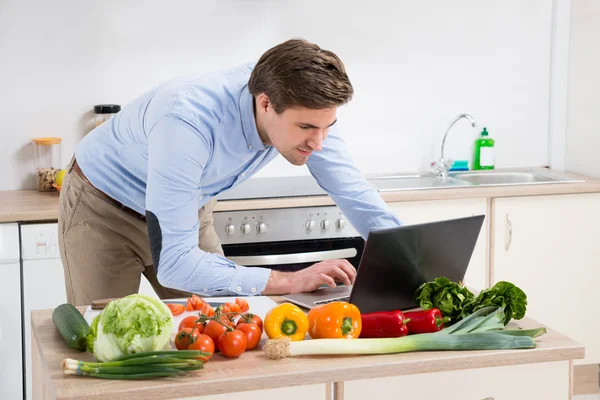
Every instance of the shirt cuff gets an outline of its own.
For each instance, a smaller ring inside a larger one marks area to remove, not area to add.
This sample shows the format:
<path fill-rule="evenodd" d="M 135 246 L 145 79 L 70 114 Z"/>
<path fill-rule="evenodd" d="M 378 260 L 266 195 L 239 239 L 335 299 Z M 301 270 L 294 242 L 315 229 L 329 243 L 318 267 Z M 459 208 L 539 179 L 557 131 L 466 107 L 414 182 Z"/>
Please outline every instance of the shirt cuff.
<path fill-rule="evenodd" d="M 228 291 L 239 295 L 250 296 L 257 295 L 263 292 L 266 287 L 271 271 L 270 269 L 257 267 L 252 267 L 236 266 L 235 269 L 236 270 L 232 277 L 228 290 Z"/>

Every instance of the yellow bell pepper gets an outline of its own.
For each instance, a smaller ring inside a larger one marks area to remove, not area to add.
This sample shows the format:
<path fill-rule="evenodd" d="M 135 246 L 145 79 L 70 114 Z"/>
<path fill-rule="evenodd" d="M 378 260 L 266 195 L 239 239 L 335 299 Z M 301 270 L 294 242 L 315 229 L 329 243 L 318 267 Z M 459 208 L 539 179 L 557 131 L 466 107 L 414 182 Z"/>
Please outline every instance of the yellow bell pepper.
<path fill-rule="evenodd" d="M 300 308 L 290 303 L 283 303 L 269 310 L 264 319 L 264 328 L 267 335 L 270 339 L 275 339 L 283 337 L 288 337 L 293 341 L 298 341 L 303 340 L 308 329 L 308 317 Z"/>
<path fill-rule="evenodd" d="M 347 302 L 337 301 L 318 306 L 311 309 L 308 314 L 309 324 L 309 334 L 313 339 L 326 338 L 358 338 L 362 328 L 362 321 L 359 309 L 354 305 Z"/>

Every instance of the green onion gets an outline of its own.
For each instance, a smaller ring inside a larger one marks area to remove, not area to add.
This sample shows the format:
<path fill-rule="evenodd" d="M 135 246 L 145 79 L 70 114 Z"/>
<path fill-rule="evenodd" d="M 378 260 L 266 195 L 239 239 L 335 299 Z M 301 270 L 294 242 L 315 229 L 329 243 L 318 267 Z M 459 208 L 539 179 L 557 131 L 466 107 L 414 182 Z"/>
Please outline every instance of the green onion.
<path fill-rule="evenodd" d="M 417 351 L 462 350 L 489 350 L 534 348 L 537 344 L 533 338 L 545 333 L 545 328 L 525 330 L 503 330 L 504 308 L 491 306 L 480 309 L 452 326 L 434 333 L 418 334 L 395 338 L 351 339 L 322 339 L 298 341 L 291 341 L 287 338 L 269 340 L 263 348 L 268 358 L 277 359 L 305 355 L 318 355 L 377 354 L 385 354 Z"/>
<path fill-rule="evenodd" d="M 61 364 L 65 375 L 74 375 L 87 376 L 105 379 L 130 380 L 143 379 L 147 379 L 159 377 L 176 377 L 192 371 L 198 370 L 203 368 L 204 362 L 198 358 L 209 355 L 208 353 L 194 350 L 183 350 L 179 351 L 158 351 L 139 353 L 122 357 L 115 361 L 99 363 L 100 362 L 87 362 L 68 358 L 63 360 Z"/>

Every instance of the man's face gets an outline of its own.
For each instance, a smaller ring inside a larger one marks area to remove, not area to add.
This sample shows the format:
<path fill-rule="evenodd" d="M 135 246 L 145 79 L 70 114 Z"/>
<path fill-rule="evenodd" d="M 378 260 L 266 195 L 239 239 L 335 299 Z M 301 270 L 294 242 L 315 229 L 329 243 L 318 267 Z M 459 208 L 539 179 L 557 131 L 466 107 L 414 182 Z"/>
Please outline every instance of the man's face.
<path fill-rule="evenodd" d="M 269 142 L 273 145 L 284 158 L 294 165 L 300 166 L 305 164 L 312 152 L 321 150 L 323 141 L 327 136 L 328 130 L 336 121 L 336 108 L 316 110 L 300 107 L 289 108 L 280 114 L 276 113 L 269 104 L 264 110 L 263 127 Z"/>

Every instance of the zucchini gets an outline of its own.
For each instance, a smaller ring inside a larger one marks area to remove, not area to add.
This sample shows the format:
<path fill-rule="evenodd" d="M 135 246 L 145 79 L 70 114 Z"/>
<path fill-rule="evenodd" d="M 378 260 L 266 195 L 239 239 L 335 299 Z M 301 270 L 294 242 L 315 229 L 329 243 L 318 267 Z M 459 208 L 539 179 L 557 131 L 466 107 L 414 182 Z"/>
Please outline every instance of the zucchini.
<path fill-rule="evenodd" d="M 85 351 L 87 344 L 87 335 L 89 331 L 89 325 L 80 312 L 72 304 L 66 303 L 60 305 L 53 310 L 52 317 L 53 322 L 67 344 L 69 346 L 80 351 Z"/>

